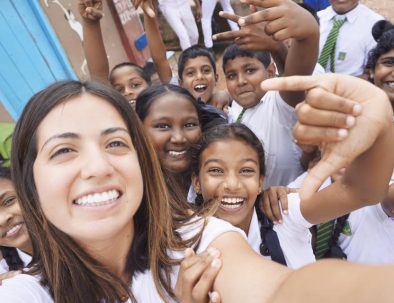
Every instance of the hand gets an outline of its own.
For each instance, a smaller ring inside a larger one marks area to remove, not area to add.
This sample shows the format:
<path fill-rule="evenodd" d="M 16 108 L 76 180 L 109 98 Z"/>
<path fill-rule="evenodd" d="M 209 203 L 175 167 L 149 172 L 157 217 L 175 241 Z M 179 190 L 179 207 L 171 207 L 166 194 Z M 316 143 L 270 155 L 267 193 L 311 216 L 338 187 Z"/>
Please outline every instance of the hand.
<path fill-rule="evenodd" d="M 238 31 L 229 31 L 216 34 L 212 37 L 214 41 L 215 40 L 234 40 L 235 43 L 239 45 L 241 49 L 253 51 L 257 51 L 266 50 L 272 51 L 276 50 L 282 46 L 282 43 L 275 40 L 265 32 L 266 23 L 264 22 L 262 23 L 252 24 L 241 26 Z M 224 18 L 237 23 L 243 17 L 236 15 L 223 11 L 218 14 Z"/>
<path fill-rule="evenodd" d="M 313 167 L 304 181 L 300 194 L 303 199 L 309 198 L 331 174 L 346 166 L 371 147 L 379 136 L 391 129 L 393 112 L 387 96 L 383 91 L 368 82 L 361 79 L 345 75 L 333 74 L 324 74 L 326 75 L 304 77 L 299 76 L 270 79 L 262 82 L 262 90 L 281 90 L 294 91 L 305 90 L 306 96 L 305 102 L 301 103 L 296 109 L 298 121 L 293 130 L 294 137 L 301 144 L 319 145 L 322 153 L 321 160 Z"/>
<path fill-rule="evenodd" d="M 283 186 L 274 186 L 267 189 L 264 193 L 263 198 L 260 204 L 260 209 L 267 217 L 270 220 L 275 224 L 282 224 L 282 213 L 280 207 L 281 207 L 284 214 L 288 214 L 288 205 L 287 194 L 297 192 L 297 190 Z"/>
<path fill-rule="evenodd" d="M 98 22 L 103 16 L 103 7 L 102 0 L 79 0 L 78 5 L 79 10 L 80 14 L 85 21 L 92 22 Z"/>
<path fill-rule="evenodd" d="M 208 248 L 208 250 L 197 256 L 192 249 L 187 249 L 185 252 L 185 257 L 181 264 L 175 289 L 175 294 L 179 302 L 186 303 L 204 303 L 209 302 L 216 303 L 220 303 L 220 295 L 216 292 L 211 292 L 213 284 L 221 266 L 221 262 L 219 258 L 220 252 L 216 249 L 212 248 Z"/>
<path fill-rule="evenodd" d="M 274 40 L 283 41 L 292 38 L 299 40 L 308 38 L 313 35 L 314 36 L 319 35 L 319 27 L 313 16 L 306 10 L 293 1 L 289 0 L 241 0 L 241 2 L 247 4 L 263 8 L 262 10 L 253 13 L 247 16 L 240 18 L 238 22 L 240 26 L 243 26 L 262 22 L 266 22 L 265 28 L 265 32 L 273 37 Z"/>
<path fill-rule="evenodd" d="M 13 277 L 22 273 L 22 271 L 18 270 L 14 271 L 10 271 L 2 274 L 0 274 L 0 285 L 1 285 L 3 280 L 9 279 Z"/>
<path fill-rule="evenodd" d="M 195 12 L 195 18 L 197 23 L 199 23 L 201 20 L 201 7 L 200 5 L 196 5 Z"/>
<path fill-rule="evenodd" d="M 158 1 L 156 0 L 131 0 L 133 5 L 136 9 L 140 6 L 145 14 L 152 18 L 155 18 L 156 14 L 155 13 L 155 9 L 158 5 Z"/>

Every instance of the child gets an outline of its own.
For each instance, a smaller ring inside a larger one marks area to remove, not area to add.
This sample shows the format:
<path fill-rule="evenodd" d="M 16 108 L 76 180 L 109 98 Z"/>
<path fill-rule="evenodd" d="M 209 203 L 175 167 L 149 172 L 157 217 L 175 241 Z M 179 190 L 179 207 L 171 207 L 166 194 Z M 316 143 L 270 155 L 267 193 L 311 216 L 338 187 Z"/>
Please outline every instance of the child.
<path fill-rule="evenodd" d="M 260 87 L 260 83 L 265 79 L 274 77 L 275 70 L 268 51 L 249 51 L 241 49 L 239 45 L 231 45 L 225 49 L 223 57 L 223 70 L 226 77 L 227 89 L 234 101 L 230 110 L 230 115 L 234 121 L 242 122 L 252 130 L 262 142 L 266 152 L 267 172 L 265 188 L 276 185 L 286 185 L 301 173 L 302 169 L 298 160 L 301 154 L 300 148 L 294 143 L 291 130 L 295 122 L 295 113 L 293 107 L 303 100 L 303 93 L 287 92 L 265 92 Z M 246 17 L 239 19 L 239 23 L 243 25 L 264 21 L 267 34 L 271 35 L 278 40 L 293 38 L 292 46 L 287 55 L 282 76 L 301 74 L 310 74 L 315 67 L 318 49 L 318 24 L 310 13 L 292 1 L 272 1 L 268 3 L 261 2 L 261 6 L 268 9 L 273 14 L 262 14 L 265 10 L 254 13 Z M 282 31 L 275 24 L 280 21 L 287 25 Z M 282 10 L 280 6 L 286 6 L 288 10 Z M 267 46 L 276 46 L 272 43 Z M 297 26 L 292 22 L 297 22 Z"/>
<path fill-rule="evenodd" d="M 213 127 L 206 131 L 197 145 L 193 153 L 192 172 L 192 181 L 195 191 L 199 193 L 197 201 L 205 205 L 213 200 L 218 204 L 213 206 L 217 209 L 215 216 L 227 221 L 240 228 L 245 232 L 248 238 L 248 242 L 255 251 L 291 268 L 298 268 L 315 261 L 311 245 L 311 237 L 309 229 L 312 225 L 305 220 L 297 204 L 289 204 L 292 208 L 283 225 L 273 226 L 258 209 L 257 205 L 259 201 L 265 173 L 264 150 L 258 138 L 244 125 L 236 123 L 234 124 L 224 124 Z"/>
<path fill-rule="evenodd" d="M 21 269 L 27 265 L 31 260 L 32 249 L 31 244 L 20 208 L 17 200 L 15 191 L 12 183 L 9 169 L 4 167 L 0 167 L 0 235 L 0 251 L 3 257 L 0 262 L 0 274 L 10 271 Z"/>

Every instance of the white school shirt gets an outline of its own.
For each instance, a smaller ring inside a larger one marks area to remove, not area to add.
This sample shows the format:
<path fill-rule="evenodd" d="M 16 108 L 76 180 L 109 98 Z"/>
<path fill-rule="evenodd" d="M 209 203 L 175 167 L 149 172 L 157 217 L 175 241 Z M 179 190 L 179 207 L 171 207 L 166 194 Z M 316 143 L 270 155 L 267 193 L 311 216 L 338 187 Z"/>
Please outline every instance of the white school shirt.
<path fill-rule="evenodd" d="M 325 43 L 333 25 L 333 18 L 342 19 L 346 16 L 347 20 L 340 29 L 336 44 L 335 55 L 335 72 L 337 73 L 358 76 L 362 74 L 368 59 L 368 54 L 370 50 L 376 46 L 376 42 L 373 37 L 371 31 L 374 24 L 378 21 L 384 19 L 383 17 L 362 4 L 358 4 L 354 9 L 347 13 L 342 15 L 337 15 L 331 5 L 324 10 L 318 12 L 320 24 L 320 32 L 319 53 L 321 53 Z M 326 71 L 330 72 L 330 60 L 326 67 Z"/>
<path fill-rule="evenodd" d="M 278 91 L 268 91 L 257 105 L 246 110 L 244 114 L 241 122 L 247 126 L 252 130 L 262 143 L 265 151 L 266 177 L 264 184 L 264 189 L 271 186 L 286 185 L 300 175 L 303 171 L 299 161 L 302 151 L 293 141 L 292 130 L 296 122 L 295 109 L 286 103 L 281 97 Z M 234 100 L 229 112 L 232 121 L 236 121 L 243 108 Z"/>
<path fill-rule="evenodd" d="M 40 285 L 38 277 L 22 274 L 9 279 L 4 280 L 0 289 L 0 302 L 15 303 L 54 303 L 53 299 L 46 288 Z M 133 277 L 131 288 L 134 295 L 138 302 L 151 303 L 163 302 L 160 297 L 155 287 L 151 273 L 148 270 L 143 273 L 137 274 Z M 204 229 L 197 253 L 201 253 L 217 238 L 221 235 L 227 232 L 236 232 L 240 234 L 246 239 L 245 233 L 241 230 L 235 227 L 229 223 L 213 217 L 210 217 Z M 195 223 L 184 226 L 178 231 L 183 238 L 188 239 L 200 231 L 203 221 L 199 220 Z M 174 266 L 171 276 L 172 285 L 174 288 L 178 274 L 179 266 Z M 169 251 L 170 257 L 177 259 L 183 259 L 184 255 L 183 251 Z M 131 303 L 130 298 L 126 303 Z M 174 302 L 170 300 L 169 302 Z"/>
<path fill-rule="evenodd" d="M 18 249 L 17 248 L 17 252 L 23 263 L 25 268 L 28 264 L 29 264 L 32 258 L 30 255 Z M 0 275 L 9 271 L 9 268 L 7 263 L 5 259 L 1 259 L 0 262 Z"/>
<path fill-rule="evenodd" d="M 273 229 L 277 234 L 279 241 L 286 263 L 289 268 L 296 269 L 315 262 L 316 260 L 312 249 L 311 238 L 312 238 L 309 229 L 312 225 L 302 215 L 300 207 L 300 198 L 298 193 L 288 194 L 288 209 L 289 213 L 286 215 L 282 213 L 283 222 L 282 224 L 274 225 Z M 262 241 L 260 231 L 260 225 L 257 216 L 256 211 L 254 211 L 248 234 L 248 243 L 256 252 L 260 254 L 260 250 L 259 248 Z M 269 256 L 267 258 L 272 259 Z"/>
<path fill-rule="evenodd" d="M 348 261 L 372 264 L 394 263 L 394 217 L 389 217 L 384 211 L 381 204 L 365 207 L 354 211 L 349 215 L 348 222 L 345 227 L 338 240 L 339 245 L 347 256 Z M 394 184 L 394 170 L 389 183 L 389 185 Z"/>

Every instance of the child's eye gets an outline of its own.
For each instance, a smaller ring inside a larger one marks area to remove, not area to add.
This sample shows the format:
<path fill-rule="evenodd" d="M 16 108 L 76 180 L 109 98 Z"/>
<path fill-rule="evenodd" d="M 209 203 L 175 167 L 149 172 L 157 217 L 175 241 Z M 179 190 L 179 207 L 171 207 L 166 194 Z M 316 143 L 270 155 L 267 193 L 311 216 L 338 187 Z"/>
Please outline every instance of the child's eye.
<path fill-rule="evenodd" d="M 16 200 L 16 196 L 10 196 L 8 197 L 2 202 L 2 206 L 7 207 L 13 205 Z"/>
<path fill-rule="evenodd" d="M 203 68 L 203 73 L 206 74 L 207 74 L 211 73 L 211 69 L 209 68 L 205 68 L 204 70 Z"/>
<path fill-rule="evenodd" d="M 247 70 L 246 68 L 246 73 L 248 74 L 252 74 L 257 70 L 253 68 L 248 68 Z"/>
<path fill-rule="evenodd" d="M 187 123 L 183 126 L 186 128 L 190 128 L 198 126 L 198 123 L 190 122 L 191 123 Z"/>
<path fill-rule="evenodd" d="M 124 90 L 124 88 L 119 86 L 115 86 L 115 89 L 122 94 L 123 94 Z"/>
<path fill-rule="evenodd" d="M 208 171 L 209 173 L 214 175 L 218 175 L 223 173 L 223 170 L 219 168 L 212 168 L 208 169 Z"/>
<path fill-rule="evenodd" d="M 185 73 L 187 74 L 186 75 L 190 77 L 194 75 L 194 72 L 193 71 L 189 71 Z"/>
<path fill-rule="evenodd" d="M 163 129 L 169 129 L 170 127 L 170 125 L 164 123 L 161 123 L 154 125 L 154 128 Z"/>
<path fill-rule="evenodd" d="M 72 152 L 74 151 L 70 148 L 66 147 L 63 148 L 61 148 L 55 151 L 50 157 L 50 159 L 52 159 Z"/>
<path fill-rule="evenodd" d="M 132 83 L 128 86 L 130 86 L 130 88 L 135 89 L 141 86 L 141 83 Z"/>
<path fill-rule="evenodd" d="M 228 80 L 234 80 L 236 76 L 235 74 L 231 73 L 232 74 L 227 74 L 226 77 Z"/>
<path fill-rule="evenodd" d="M 255 170 L 251 168 L 242 168 L 240 171 L 241 174 L 246 175 L 250 175 L 255 173 Z"/>
<path fill-rule="evenodd" d="M 383 59 L 381 62 L 381 64 L 387 67 L 393 67 L 394 65 L 394 58 L 385 58 L 387 59 Z"/>

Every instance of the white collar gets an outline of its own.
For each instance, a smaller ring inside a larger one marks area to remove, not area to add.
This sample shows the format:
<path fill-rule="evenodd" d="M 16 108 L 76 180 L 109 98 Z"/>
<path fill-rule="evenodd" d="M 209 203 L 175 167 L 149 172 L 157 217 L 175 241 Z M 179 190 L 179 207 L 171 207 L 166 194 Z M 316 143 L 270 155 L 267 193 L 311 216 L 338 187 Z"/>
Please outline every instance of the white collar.
<path fill-rule="evenodd" d="M 260 227 L 257 216 L 256 210 L 254 208 L 253 214 L 249 228 L 248 234 L 247 236 L 247 240 L 252 249 L 259 254 L 260 254 L 260 245 L 262 242 L 260 231 Z"/>

